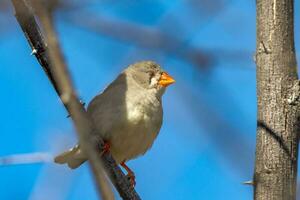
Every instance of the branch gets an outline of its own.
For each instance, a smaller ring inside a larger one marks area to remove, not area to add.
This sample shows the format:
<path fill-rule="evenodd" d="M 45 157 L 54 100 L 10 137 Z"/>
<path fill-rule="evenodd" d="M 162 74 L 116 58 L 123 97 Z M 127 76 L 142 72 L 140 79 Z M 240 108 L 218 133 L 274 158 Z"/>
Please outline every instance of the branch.
<path fill-rule="evenodd" d="M 48 42 L 47 46 L 32 12 L 26 0 L 12 0 L 15 10 L 15 15 L 32 49 L 34 54 L 50 80 L 74 122 L 75 127 L 78 133 L 80 144 L 87 155 L 97 182 L 99 190 L 103 194 L 107 194 L 109 190 L 105 181 L 101 159 L 101 156 L 104 142 L 99 136 L 94 125 L 87 114 L 83 106 L 80 102 L 74 90 L 70 79 L 67 70 L 57 39 L 50 16 L 46 14 L 47 12 L 40 11 L 41 22 L 45 30 L 47 42 Z M 140 199 L 137 193 L 131 187 L 129 181 L 113 159 L 110 153 L 102 155 L 102 160 L 109 175 L 112 182 L 123 199 Z M 112 199 L 112 195 L 109 195 L 105 198 Z M 42 9 L 42 6 L 38 7 Z"/>
<path fill-rule="evenodd" d="M 13 165 L 37 163 L 51 162 L 53 161 L 53 157 L 50 153 L 42 152 L 33 152 L 35 153 L 31 153 L 17 154 L 0 157 L 0 166 Z"/>
<path fill-rule="evenodd" d="M 91 125 L 89 123 L 90 120 L 85 112 L 78 99 L 73 88 L 71 81 L 68 74 L 66 65 L 61 51 L 59 45 L 56 34 L 54 30 L 52 18 L 50 11 L 46 7 L 41 5 L 39 0 L 34 2 L 35 9 L 41 21 L 41 25 L 43 26 L 46 38 L 48 51 L 46 52 L 50 59 L 52 66 L 52 71 L 55 82 L 56 81 L 58 88 L 57 88 L 60 93 L 60 97 L 62 101 L 65 105 L 67 109 L 73 117 L 74 123 L 78 133 L 79 141 L 81 147 L 88 157 L 91 162 L 91 166 L 94 173 L 96 182 L 98 185 L 98 190 L 102 198 L 107 200 L 114 199 L 114 196 L 108 183 L 105 177 L 104 171 L 101 160 L 97 154 L 97 148 L 99 148 L 92 138 L 89 138 L 92 131 Z"/>
<path fill-rule="evenodd" d="M 116 40 L 133 45 L 139 48 L 143 48 L 148 50 L 152 50 L 176 57 L 194 65 L 198 69 L 208 69 L 217 64 L 220 60 L 232 62 L 233 61 L 239 61 L 243 63 L 243 65 L 238 64 L 239 68 L 244 65 L 245 60 L 249 59 L 252 55 L 252 53 L 247 51 L 238 50 L 216 49 L 204 49 L 191 45 L 187 45 L 185 40 L 183 38 L 177 37 L 171 34 L 163 32 L 156 28 L 141 25 L 116 19 L 112 19 L 104 16 L 95 15 L 88 12 L 77 10 L 66 10 L 60 15 L 66 22 L 94 33 L 104 35 Z"/>
<path fill-rule="evenodd" d="M 279 1 L 269 0 L 257 0 L 257 45 L 256 49 L 257 77 L 257 100 L 258 104 L 256 158 L 254 178 L 254 200 L 280 200 L 285 199 L 292 200 L 296 200 L 297 167 L 298 153 L 298 144 L 300 125 L 300 110 L 298 98 L 299 96 L 299 83 L 296 62 L 294 42 L 294 0 L 283 0 Z"/>
<path fill-rule="evenodd" d="M 101 17 L 85 12 L 81 11 L 77 11 L 76 14 L 62 15 L 66 17 L 64 19 L 76 25 L 93 31 L 97 33 L 103 34 L 118 39 L 122 41 L 129 42 L 136 46 L 152 49 L 165 52 L 170 55 L 175 56 L 188 61 L 198 66 L 203 69 L 209 68 L 210 66 L 214 64 L 214 56 L 207 52 L 205 52 L 198 48 L 190 46 L 186 47 L 186 42 L 179 38 L 162 32 L 157 29 L 143 26 L 128 22 Z"/>

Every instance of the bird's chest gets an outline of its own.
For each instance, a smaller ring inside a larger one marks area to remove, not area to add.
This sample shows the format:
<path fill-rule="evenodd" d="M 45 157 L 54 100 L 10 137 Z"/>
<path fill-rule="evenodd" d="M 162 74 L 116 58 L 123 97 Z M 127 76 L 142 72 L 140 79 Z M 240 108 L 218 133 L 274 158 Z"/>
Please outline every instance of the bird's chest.
<path fill-rule="evenodd" d="M 135 157 L 146 152 L 150 148 L 158 133 L 160 129 L 162 121 L 162 110 L 160 104 L 156 104 L 152 102 L 147 99 L 141 99 L 138 101 L 130 100 L 132 101 L 127 101 L 126 108 L 126 126 L 121 126 L 124 128 L 119 129 L 118 133 L 113 135 L 111 139 L 112 140 L 113 152 L 112 152 L 116 159 L 120 161 L 130 159 Z"/>
<path fill-rule="evenodd" d="M 126 106 L 126 112 L 128 122 L 133 126 L 144 126 L 141 128 L 147 128 L 153 126 L 153 122 L 154 123 L 159 120 L 161 114 L 159 105 L 156 105 L 152 103 L 147 100 L 142 100 L 138 101 L 128 102 Z"/>

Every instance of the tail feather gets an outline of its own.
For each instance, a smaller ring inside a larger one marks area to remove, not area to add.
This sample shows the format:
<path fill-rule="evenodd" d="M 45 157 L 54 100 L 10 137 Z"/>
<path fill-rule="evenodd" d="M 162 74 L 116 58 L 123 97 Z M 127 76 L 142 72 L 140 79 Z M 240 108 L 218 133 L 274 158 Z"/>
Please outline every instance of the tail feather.
<path fill-rule="evenodd" d="M 65 164 L 66 163 L 72 169 L 74 169 L 78 167 L 82 164 L 87 160 L 85 156 L 81 150 L 79 146 L 80 145 L 77 145 L 71 149 L 67 151 L 62 153 L 54 158 L 54 162 L 61 164 Z"/>

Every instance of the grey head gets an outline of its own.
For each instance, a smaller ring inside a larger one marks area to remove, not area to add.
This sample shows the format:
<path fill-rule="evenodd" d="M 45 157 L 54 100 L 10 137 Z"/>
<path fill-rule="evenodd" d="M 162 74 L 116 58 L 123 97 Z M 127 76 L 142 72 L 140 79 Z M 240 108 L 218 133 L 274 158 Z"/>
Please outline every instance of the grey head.
<path fill-rule="evenodd" d="M 131 76 L 138 85 L 147 90 L 155 92 L 158 96 L 162 96 L 167 86 L 175 81 L 169 75 L 168 78 L 172 81 L 168 84 L 161 84 L 161 81 L 165 74 L 167 74 L 160 66 L 160 65 L 152 61 L 142 61 L 133 64 L 128 67 L 125 71 L 126 74 Z"/>

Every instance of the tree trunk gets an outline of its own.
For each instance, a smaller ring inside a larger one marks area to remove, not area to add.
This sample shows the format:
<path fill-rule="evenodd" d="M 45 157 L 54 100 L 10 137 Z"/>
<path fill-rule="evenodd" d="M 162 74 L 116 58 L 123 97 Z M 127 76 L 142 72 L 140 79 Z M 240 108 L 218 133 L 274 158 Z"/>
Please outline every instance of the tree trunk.
<path fill-rule="evenodd" d="M 298 136 L 300 128 L 299 111 L 299 95 L 300 87 L 297 72 L 294 43 L 294 4 L 293 0 L 257 0 L 257 42 L 256 53 L 257 75 L 257 98 L 258 108 L 256 159 L 254 179 L 254 200 L 289 200 L 296 199 L 297 167 L 298 145 Z"/>

